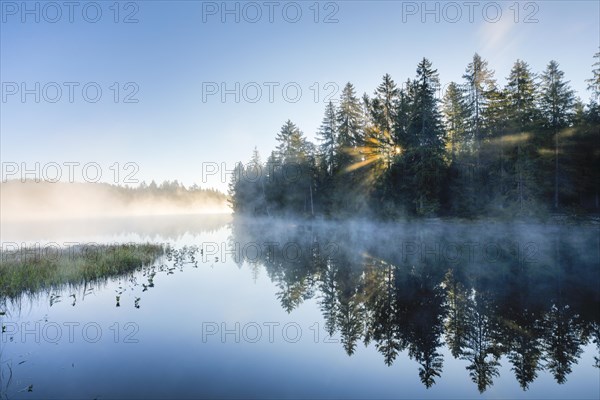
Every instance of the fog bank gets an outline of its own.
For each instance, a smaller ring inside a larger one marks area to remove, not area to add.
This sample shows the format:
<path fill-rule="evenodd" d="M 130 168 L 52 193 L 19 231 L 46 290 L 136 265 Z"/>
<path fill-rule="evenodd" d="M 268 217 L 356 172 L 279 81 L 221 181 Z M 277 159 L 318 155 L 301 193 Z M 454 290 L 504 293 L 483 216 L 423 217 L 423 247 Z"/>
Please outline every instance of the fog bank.
<path fill-rule="evenodd" d="M 136 188 L 132 188 L 100 183 L 61 183 L 9 181 L 0 185 L 0 221 L 55 219 L 71 219 L 155 215 L 209 214 L 230 212 L 225 194 L 215 191 L 193 187 L 188 189 L 177 183 L 166 182 L 159 186 L 153 185 L 149 186 L 143 185 Z"/>

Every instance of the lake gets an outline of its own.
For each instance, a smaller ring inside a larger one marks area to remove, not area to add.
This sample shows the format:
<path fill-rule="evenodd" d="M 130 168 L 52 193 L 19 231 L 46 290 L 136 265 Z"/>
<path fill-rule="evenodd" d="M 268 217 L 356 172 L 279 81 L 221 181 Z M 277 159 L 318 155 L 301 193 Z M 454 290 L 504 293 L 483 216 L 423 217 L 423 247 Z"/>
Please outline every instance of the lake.
<path fill-rule="evenodd" d="M 432 220 L 399 223 L 299 221 L 233 218 L 227 215 L 190 216 L 10 223 L 2 224 L 3 249 L 38 246 L 41 257 L 74 244 L 164 242 L 167 252 L 154 263 L 124 276 L 9 298 L 0 295 L 3 331 L 0 346 L 0 392 L 3 398 L 356 398 L 600 398 L 600 225 L 591 223 L 567 224 L 511 223 Z"/>

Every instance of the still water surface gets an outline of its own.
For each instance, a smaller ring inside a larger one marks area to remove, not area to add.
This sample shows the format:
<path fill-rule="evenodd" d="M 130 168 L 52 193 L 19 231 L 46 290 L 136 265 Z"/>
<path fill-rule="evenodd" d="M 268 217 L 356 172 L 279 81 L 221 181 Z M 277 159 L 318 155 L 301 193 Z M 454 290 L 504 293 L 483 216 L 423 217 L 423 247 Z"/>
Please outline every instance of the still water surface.
<path fill-rule="evenodd" d="M 214 398 L 600 398 L 600 238 L 598 225 L 567 226 L 481 222 L 433 221 L 398 224 L 342 223 L 303 223 L 288 221 L 234 220 L 228 216 L 184 216 L 88 221 L 67 221 L 2 225 L 2 243 L 71 243 L 157 242 L 169 244 L 170 251 L 159 260 L 127 276 L 0 301 L 4 330 L 0 344 L 1 394 L 7 398 Z"/>

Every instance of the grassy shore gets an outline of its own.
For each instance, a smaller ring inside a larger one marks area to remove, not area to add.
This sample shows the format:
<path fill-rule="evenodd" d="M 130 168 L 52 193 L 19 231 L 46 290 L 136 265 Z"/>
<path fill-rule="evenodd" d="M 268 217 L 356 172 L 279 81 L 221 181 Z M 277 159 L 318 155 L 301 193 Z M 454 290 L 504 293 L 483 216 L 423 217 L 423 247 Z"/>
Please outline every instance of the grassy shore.
<path fill-rule="evenodd" d="M 0 252 L 0 297 L 14 298 L 24 293 L 32 293 L 69 284 L 77 284 L 104 279 L 126 273 L 153 262 L 164 253 L 165 248 L 161 245 L 147 243 L 145 244 L 124 244 L 84 246 L 76 246 L 65 248 L 31 248 Z"/>

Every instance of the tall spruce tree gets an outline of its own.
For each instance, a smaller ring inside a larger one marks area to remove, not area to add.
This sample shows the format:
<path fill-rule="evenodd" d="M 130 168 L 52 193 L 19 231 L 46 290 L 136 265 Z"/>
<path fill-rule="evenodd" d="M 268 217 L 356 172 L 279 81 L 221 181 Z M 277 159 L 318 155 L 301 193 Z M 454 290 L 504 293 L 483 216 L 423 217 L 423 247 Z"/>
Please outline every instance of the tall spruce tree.
<path fill-rule="evenodd" d="M 520 213 L 529 213 L 537 209 L 535 205 L 537 186 L 535 179 L 536 150 L 533 146 L 534 129 L 539 121 L 538 111 L 536 105 L 537 88 L 534 75 L 530 70 L 528 64 L 521 60 L 517 60 L 512 68 L 506 84 L 507 104 L 512 142 L 517 145 L 513 157 L 512 170 L 514 179 L 513 196 L 514 203 Z"/>
<path fill-rule="evenodd" d="M 334 195 L 334 176 L 338 173 L 337 162 L 337 153 L 338 149 L 337 144 L 337 132 L 336 109 L 333 103 L 329 102 L 325 110 L 325 114 L 321 125 L 317 133 L 317 139 L 320 143 L 316 152 L 318 160 L 315 164 L 317 165 L 316 184 L 316 193 L 315 193 L 317 208 L 322 212 L 329 214 L 332 207 L 332 198 Z"/>
<path fill-rule="evenodd" d="M 468 117 L 467 122 L 469 125 L 470 138 L 473 142 L 476 155 L 477 168 L 480 166 L 480 158 L 481 146 L 486 136 L 484 114 L 489 102 L 489 97 L 495 86 L 494 71 L 488 68 L 488 62 L 475 53 L 472 62 L 468 64 L 465 73 L 463 77 L 466 81 L 466 88 Z"/>
<path fill-rule="evenodd" d="M 596 60 L 593 65 L 592 78 L 585 81 L 588 83 L 588 88 L 592 93 L 593 99 L 596 103 L 600 103 L 600 52 L 596 52 L 594 56 Z"/>
<path fill-rule="evenodd" d="M 276 138 L 279 143 L 277 147 L 277 154 L 274 167 L 274 180 L 270 182 L 270 195 L 277 199 L 275 207 L 279 212 L 303 214 L 308 212 L 313 213 L 314 160 L 312 156 L 313 148 L 296 125 L 288 119 L 282 127 Z"/>
<path fill-rule="evenodd" d="M 442 109 L 447 135 L 447 151 L 450 161 L 448 176 L 446 195 L 447 208 L 455 215 L 466 215 L 472 212 L 475 207 L 474 200 L 477 196 L 475 188 L 470 179 L 468 166 L 471 155 L 469 150 L 468 129 L 467 121 L 468 111 L 463 89 L 457 84 L 451 81 L 444 96 Z"/>
<path fill-rule="evenodd" d="M 332 102 L 329 102 L 326 108 L 324 118 L 317 134 L 317 138 L 320 142 L 319 149 L 319 154 L 324 171 L 326 175 L 331 177 L 336 171 L 335 164 L 335 160 L 337 140 L 337 134 L 336 109 Z"/>
<path fill-rule="evenodd" d="M 588 84 L 587 90 L 591 92 L 591 98 L 588 107 L 588 113 L 587 120 L 592 123 L 600 124 L 600 51 L 593 56 L 596 60 L 594 64 L 593 63 L 592 77 L 586 81 Z"/>
<path fill-rule="evenodd" d="M 453 163 L 456 159 L 456 154 L 462 150 L 461 147 L 464 143 L 467 130 L 466 124 L 467 108 L 464 99 L 464 94 L 462 88 L 454 82 L 451 82 L 448 87 L 443 100 L 443 112 L 447 133 L 450 157 Z"/>
<path fill-rule="evenodd" d="M 514 64 L 507 80 L 506 91 L 509 104 L 510 117 L 513 124 L 513 128 L 522 131 L 530 129 L 537 121 L 539 116 L 537 112 L 536 104 L 537 86 L 535 80 L 536 78 L 525 61 L 517 60 Z"/>
<path fill-rule="evenodd" d="M 396 118 L 396 113 L 399 94 L 399 90 L 389 74 L 384 74 L 382 82 L 375 91 L 375 95 L 372 104 L 372 118 L 375 125 L 379 130 L 381 132 L 391 132 Z"/>
<path fill-rule="evenodd" d="M 443 157 L 445 144 L 445 132 L 443 128 L 441 116 L 438 109 L 438 100 L 435 95 L 439 85 L 439 79 L 437 70 L 433 69 L 431 62 L 424 57 L 417 67 L 417 76 L 415 80 L 413 107 L 408 127 L 408 135 L 414 137 L 414 141 L 417 145 L 406 150 L 411 166 L 411 172 L 413 176 L 413 188 L 415 208 L 416 213 L 420 215 L 429 215 L 437 212 L 440 205 L 440 190 L 445 168 Z"/>
<path fill-rule="evenodd" d="M 559 205 L 559 157 L 560 151 L 559 134 L 562 129 L 570 125 L 573 115 L 575 98 L 573 90 L 569 86 L 569 82 L 564 80 L 564 73 L 559 70 L 557 61 L 552 60 L 548 65 L 541 77 L 541 91 L 539 99 L 539 105 L 543 120 L 545 126 L 554 137 L 554 209 L 558 209 Z"/>
<path fill-rule="evenodd" d="M 358 191 L 357 184 L 358 177 L 356 173 L 349 170 L 353 164 L 357 162 L 356 147 L 363 143 L 363 116 L 361 103 L 356 96 L 354 87 L 349 81 L 345 86 L 340 97 L 337 115 L 337 125 L 338 129 L 337 142 L 337 158 L 336 163 L 338 170 L 335 179 L 335 198 L 333 201 L 335 207 L 341 211 L 355 212 L 362 202 L 360 199 L 363 194 Z"/>
<path fill-rule="evenodd" d="M 356 96 L 354 86 L 348 81 L 343 90 L 340 99 L 337 116 L 338 136 L 338 145 L 342 147 L 352 147 L 356 145 L 360 139 L 362 132 L 362 108 L 360 102 Z"/>
<path fill-rule="evenodd" d="M 394 139 L 396 143 L 405 148 L 417 145 L 416 138 L 412 136 L 408 135 L 408 128 L 413 107 L 413 103 L 415 96 L 415 83 L 412 79 L 408 79 L 399 93 L 396 114 L 396 119 L 394 129 Z"/>
<path fill-rule="evenodd" d="M 507 202 L 509 182 L 509 174 L 510 164 L 507 159 L 508 156 L 507 147 L 511 143 L 506 138 L 509 123 L 508 116 L 508 106 L 506 92 L 500 88 L 496 88 L 489 93 L 489 103 L 485 110 L 484 115 L 490 140 L 484 147 L 484 153 L 487 160 L 486 171 L 486 180 L 480 183 L 484 192 L 488 194 L 487 210 L 496 213 L 498 212 L 503 213 Z"/>

